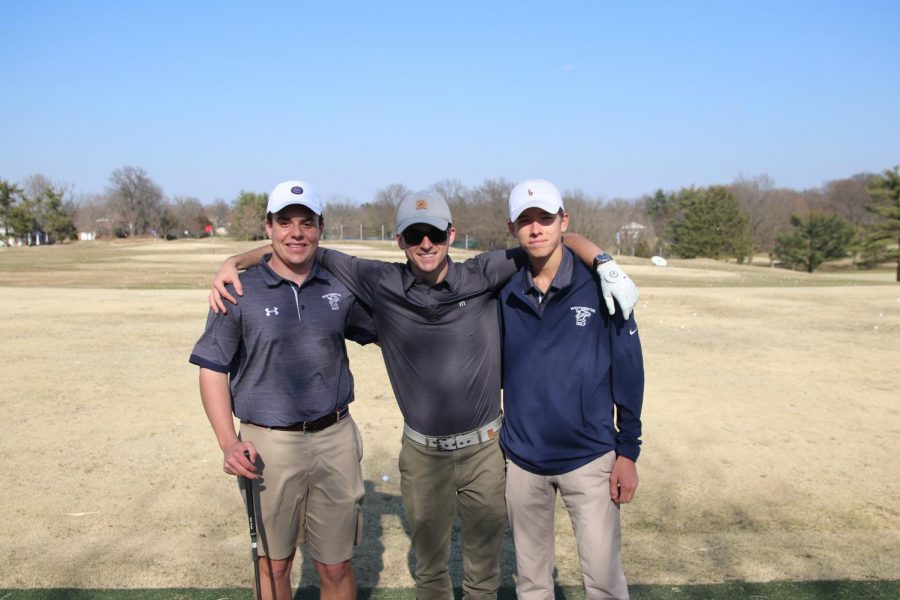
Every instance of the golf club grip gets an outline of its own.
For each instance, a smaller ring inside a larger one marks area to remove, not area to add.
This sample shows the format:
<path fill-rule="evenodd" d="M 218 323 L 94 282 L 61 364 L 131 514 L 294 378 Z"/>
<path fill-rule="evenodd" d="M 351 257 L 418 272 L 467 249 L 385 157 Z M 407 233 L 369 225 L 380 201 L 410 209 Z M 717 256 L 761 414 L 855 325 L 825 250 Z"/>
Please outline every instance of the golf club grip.
<path fill-rule="evenodd" d="M 251 547 L 255 553 L 257 546 L 257 538 L 256 515 L 255 504 L 253 490 L 253 480 L 245 477 L 244 479 L 249 529 L 251 540 Z M 250 457 L 249 451 L 244 450 L 244 455 L 249 461 Z"/>

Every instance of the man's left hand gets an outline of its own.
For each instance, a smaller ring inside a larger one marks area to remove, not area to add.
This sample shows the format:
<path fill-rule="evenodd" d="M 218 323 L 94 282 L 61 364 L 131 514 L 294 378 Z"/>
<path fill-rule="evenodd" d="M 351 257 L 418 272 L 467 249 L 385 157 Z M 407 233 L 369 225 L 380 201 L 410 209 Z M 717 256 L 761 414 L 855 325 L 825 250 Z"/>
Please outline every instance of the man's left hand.
<path fill-rule="evenodd" d="M 618 456 L 610 474 L 610 496 L 613 501 L 619 503 L 630 503 L 634 497 L 639 481 L 635 462 L 623 456 Z"/>
<path fill-rule="evenodd" d="M 610 315 L 615 314 L 615 299 L 622 310 L 623 318 L 628 319 L 637 303 L 639 295 L 638 289 L 633 282 L 621 269 L 613 259 L 597 266 L 597 272 L 601 280 L 602 294 Z"/>

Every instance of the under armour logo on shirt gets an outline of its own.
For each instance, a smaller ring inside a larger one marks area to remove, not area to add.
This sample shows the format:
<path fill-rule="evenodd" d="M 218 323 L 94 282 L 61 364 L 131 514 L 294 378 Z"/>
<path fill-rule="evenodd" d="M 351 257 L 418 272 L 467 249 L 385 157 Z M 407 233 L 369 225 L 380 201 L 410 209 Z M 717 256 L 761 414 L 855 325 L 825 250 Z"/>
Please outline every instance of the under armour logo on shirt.
<path fill-rule="evenodd" d="M 339 302 L 342 297 L 341 293 L 330 293 L 322 296 L 322 298 L 327 300 L 329 303 L 332 311 L 338 311 L 340 307 L 339 306 Z"/>
<path fill-rule="evenodd" d="M 278 316 L 279 312 L 277 306 L 271 308 L 267 307 L 264 309 L 267 317 L 274 316 Z"/>
<path fill-rule="evenodd" d="M 587 320 L 596 310 L 592 308 L 580 306 L 574 306 L 569 309 L 575 311 L 575 315 L 576 325 L 583 327 L 587 325 Z"/>

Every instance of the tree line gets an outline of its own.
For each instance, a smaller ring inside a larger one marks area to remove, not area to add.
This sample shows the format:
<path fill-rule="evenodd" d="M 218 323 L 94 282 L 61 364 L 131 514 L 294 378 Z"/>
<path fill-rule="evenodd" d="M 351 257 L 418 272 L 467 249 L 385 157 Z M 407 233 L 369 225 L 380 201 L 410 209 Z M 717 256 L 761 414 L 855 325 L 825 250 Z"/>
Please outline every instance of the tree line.
<path fill-rule="evenodd" d="M 900 280 L 900 167 L 879 174 L 863 173 L 827 182 L 821 187 L 801 191 L 776 187 L 769 176 L 739 176 L 730 184 L 657 192 L 637 199 L 607 199 L 572 189 L 562 194 L 574 228 L 602 246 L 623 254 L 690 258 L 703 257 L 751 263 L 762 254 L 770 263 L 811 272 L 827 261 L 850 257 L 857 268 L 868 268 L 883 262 L 896 261 Z M 152 236 L 167 239 L 225 234 L 239 239 L 264 240 L 264 222 L 267 193 L 242 190 L 230 203 L 220 199 L 205 203 L 191 196 L 168 197 L 142 168 L 127 166 L 114 170 L 104 193 L 74 198 L 69 188 L 36 174 L 19 184 L 0 179 L 0 239 L 5 244 L 53 243 L 74 239 L 79 231 L 102 237 Z M 506 231 L 507 198 L 515 182 L 495 177 L 471 188 L 452 178 L 433 183 L 429 189 L 446 199 L 454 217 L 458 244 L 477 249 L 507 248 L 514 243 Z M 397 205 L 416 192 L 399 182 L 379 189 L 371 201 L 360 203 L 341 197 L 332 198 L 325 206 L 325 239 L 393 239 Z"/>

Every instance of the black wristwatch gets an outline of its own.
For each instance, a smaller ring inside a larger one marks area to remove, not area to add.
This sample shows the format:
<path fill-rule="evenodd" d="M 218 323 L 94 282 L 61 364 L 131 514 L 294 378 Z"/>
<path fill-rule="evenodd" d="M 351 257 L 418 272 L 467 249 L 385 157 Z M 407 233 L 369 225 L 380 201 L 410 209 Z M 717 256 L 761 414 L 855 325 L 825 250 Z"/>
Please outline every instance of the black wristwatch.
<path fill-rule="evenodd" d="M 596 256 L 593 260 L 593 269 L 595 270 L 601 265 L 605 263 L 613 260 L 612 256 L 605 252 L 602 252 Z"/>

